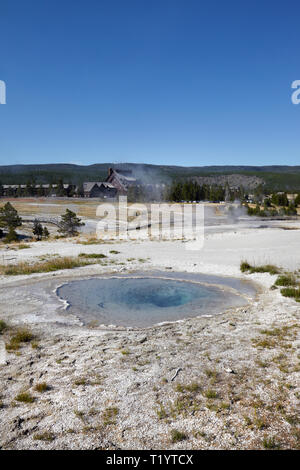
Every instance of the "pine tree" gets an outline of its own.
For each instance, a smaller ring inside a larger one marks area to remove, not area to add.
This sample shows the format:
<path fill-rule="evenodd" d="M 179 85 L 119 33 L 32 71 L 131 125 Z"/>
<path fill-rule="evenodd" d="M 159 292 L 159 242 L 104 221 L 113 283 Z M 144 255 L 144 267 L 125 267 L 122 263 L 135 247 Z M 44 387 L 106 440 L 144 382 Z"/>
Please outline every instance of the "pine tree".
<path fill-rule="evenodd" d="M 21 217 L 19 217 L 17 210 L 12 206 L 10 202 L 8 202 L 3 206 L 5 207 L 0 208 L 0 226 L 2 227 L 6 227 L 9 229 L 13 229 L 13 230 L 17 227 L 22 225 L 22 221 Z"/>
<path fill-rule="evenodd" d="M 36 237 L 38 241 L 41 240 L 43 233 L 43 228 L 40 222 L 36 219 L 34 220 L 33 233 Z"/>
<path fill-rule="evenodd" d="M 72 236 L 73 235 L 77 234 L 77 230 L 80 226 L 84 226 L 85 225 L 81 220 L 81 219 L 77 217 L 75 213 L 68 209 L 66 209 L 66 213 L 61 216 L 61 219 L 59 223 L 59 232 L 63 233 L 63 234 Z"/>
<path fill-rule="evenodd" d="M 45 238 L 48 238 L 50 234 L 46 226 L 45 228 L 44 226 L 43 231 L 43 235 L 41 235 Z"/>

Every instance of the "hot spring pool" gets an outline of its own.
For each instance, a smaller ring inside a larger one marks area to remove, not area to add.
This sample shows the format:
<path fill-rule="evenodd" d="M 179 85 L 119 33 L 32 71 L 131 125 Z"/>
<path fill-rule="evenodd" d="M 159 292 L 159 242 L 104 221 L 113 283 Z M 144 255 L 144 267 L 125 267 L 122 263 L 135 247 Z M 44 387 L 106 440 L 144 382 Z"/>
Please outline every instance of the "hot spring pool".
<path fill-rule="evenodd" d="M 63 285 L 57 289 L 57 295 L 68 304 L 69 311 L 75 315 L 85 324 L 96 321 L 100 324 L 133 327 L 147 327 L 161 322 L 172 321 L 203 315 L 218 313 L 228 308 L 242 305 L 246 303 L 245 297 L 228 289 L 206 284 L 189 279 L 183 280 L 158 277 L 128 277 L 92 278 L 74 281 Z"/>

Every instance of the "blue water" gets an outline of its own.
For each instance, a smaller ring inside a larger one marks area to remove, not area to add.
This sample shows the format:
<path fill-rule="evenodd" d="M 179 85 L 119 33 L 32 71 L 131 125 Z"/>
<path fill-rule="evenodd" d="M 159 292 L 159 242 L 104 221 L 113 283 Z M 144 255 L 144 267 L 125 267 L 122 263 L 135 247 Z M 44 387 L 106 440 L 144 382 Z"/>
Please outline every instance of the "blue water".
<path fill-rule="evenodd" d="M 112 278 L 93 278 L 69 282 L 58 289 L 59 298 L 66 300 L 70 306 L 69 311 L 75 315 L 86 324 L 96 320 L 99 324 L 138 327 L 144 327 L 167 321 L 173 321 L 200 315 L 217 313 L 228 307 L 245 304 L 245 300 L 239 296 L 213 286 L 207 286 L 200 283 L 161 278 L 145 278 L 116 277 Z"/>

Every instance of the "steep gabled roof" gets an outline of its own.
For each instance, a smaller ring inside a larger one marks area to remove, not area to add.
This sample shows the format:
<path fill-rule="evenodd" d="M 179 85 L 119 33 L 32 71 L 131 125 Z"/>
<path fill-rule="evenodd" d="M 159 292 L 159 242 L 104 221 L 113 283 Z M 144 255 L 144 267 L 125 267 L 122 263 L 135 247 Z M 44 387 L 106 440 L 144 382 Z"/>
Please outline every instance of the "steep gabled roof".
<path fill-rule="evenodd" d="M 84 191 L 89 192 L 92 190 L 95 185 L 98 186 L 102 183 L 100 182 L 85 182 L 84 181 L 83 186 Z"/>
<path fill-rule="evenodd" d="M 106 182 L 101 182 L 97 181 L 99 182 L 84 182 L 83 184 L 83 188 L 85 192 L 90 192 L 96 185 L 99 189 L 102 185 L 102 187 L 110 189 L 116 189 L 114 185 L 110 183 Z"/>
<path fill-rule="evenodd" d="M 122 186 L 126 189 L 132 184 L 136 183 L 137 182 L 136 178 L 132 176 L 132 172 L 129 170 L 127 170 L 123 172 L 121 170 L 110 168 L 109 170 L 109 174 L 106 180 L 106 182 L 110 182 L 115 178 L 119 183 Z"/>

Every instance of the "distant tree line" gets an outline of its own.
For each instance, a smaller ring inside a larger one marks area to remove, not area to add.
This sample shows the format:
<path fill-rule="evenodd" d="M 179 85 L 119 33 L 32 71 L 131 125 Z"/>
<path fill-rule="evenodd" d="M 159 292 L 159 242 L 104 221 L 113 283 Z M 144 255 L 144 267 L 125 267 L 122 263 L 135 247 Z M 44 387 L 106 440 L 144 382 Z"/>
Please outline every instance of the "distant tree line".
<path fill-rule="evenodd" d="M 195 181 L 188 180 L 183 182 L 174 182 L 170 187 L 167 195 L 167 199 L 173 202 L 192 201 L 205 201 L 216 202 L 225 201 L 232 202 L 236 200 L 244 200 L 245 196 L 245 191 L 243 187 L 232 189 L 227 183 L 224 187 L 219 185 L 201 185 Z"/>
<path fill-rule="evenodd" d="M 263 209 L 258 202 L 255 207 L 251 207 L 247 204 L 247 209 L 248 215 L 255 216 L 267 217 L 278 216 L 290 216 L 297 215 L 297 208 L 300 204 L 300 193 L 296 196 L 294 200 L 289 200 L 286 193 L 274 193 L 269 197 L 264 199 L 263 204 Z"/>
<path fill-rule="evenodd" d="M 155 202 L 162 201 L 167 199 L 167 193 L 165 185 L 157 185 L 153 184 L 153 185 L 148 184 L 146 185 L 133 185 L 128 187 L 127 197 L 129 202 Z"/>

